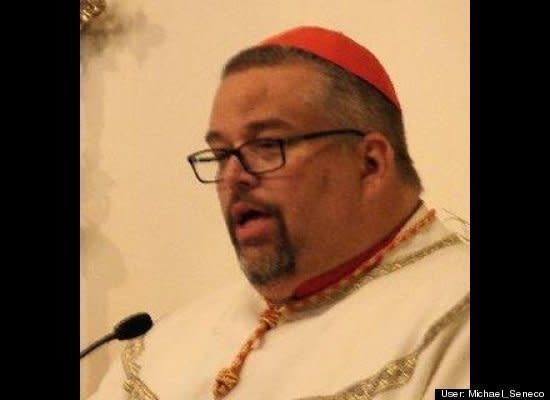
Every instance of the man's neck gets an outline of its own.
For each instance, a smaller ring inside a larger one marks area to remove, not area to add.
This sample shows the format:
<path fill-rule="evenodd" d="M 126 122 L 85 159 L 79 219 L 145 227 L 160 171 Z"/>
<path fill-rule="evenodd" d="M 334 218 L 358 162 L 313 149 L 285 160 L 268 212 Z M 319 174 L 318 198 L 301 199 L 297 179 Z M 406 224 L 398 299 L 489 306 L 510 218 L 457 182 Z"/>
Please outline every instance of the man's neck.
<path fill-rule="evenodd" d="M 329 286 L 337 282 L 351 273 L 358 267 L 376 254 L 380 250 L 389 244 L 395 237 L 403 227 L 418 210 L 423 203 L 420 199 L 415 207 L 398 225 L 393 228 L 391 232 L 382 239 L 347 261 L 317 276 L 307 280 L 299 285 L 295 290 L 292 299 L 298 299 L 303 298 L 316 293 Z"/>
<path fill-rule="evenodd" d="M 320 263 L 315 266 L 316 273 L 311 273 L 305 277 L 297 275 L 282 278 L 278 281 L 273 282 L 268 285 L 256 288 L 267 301 L 274 304 L 282 304 L 304 296 L 308 296 L 334 283 L 346 276 L 380 249 L 387 245 L 418 210 L 424 203 L 417 197 L 407 208 L 403 208 L 391 218 L 383 222 L 383 229 L 377 230 L 384 233 L 368 240 L 368 235 L 364 237 L 358 236 L 360 241 L 363 245 L 356 246 L 355 250 L 348 253 L 349 257 L 344 257 L 343 261 L 330 265 Z M 399 219 L 394 217 L 400 215 Z"/>

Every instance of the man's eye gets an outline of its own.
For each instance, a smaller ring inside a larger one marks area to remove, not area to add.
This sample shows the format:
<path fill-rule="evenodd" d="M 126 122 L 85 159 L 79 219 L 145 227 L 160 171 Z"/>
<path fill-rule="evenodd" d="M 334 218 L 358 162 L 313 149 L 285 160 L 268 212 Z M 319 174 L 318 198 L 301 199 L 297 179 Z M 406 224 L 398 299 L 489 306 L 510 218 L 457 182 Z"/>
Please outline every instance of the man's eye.
<path fill-rule="evenodd" d="M 218 159 L 215 155 L 211 154 L 212 155 L 203 155 L 196 157 L 196 161 L 201 162 L 208 162 L 217 161 Z"/>
<path fill-rule="evenodd" d="M 216 161 L 216 158 L 213 156 L 199 156 L 201 157 L 196 157 L 196 161 L 201 162 L 207 162 Z"/>
<path fill-rule="evenodd" d="M 197 156 L 196 159 L 199 162 L 212 162 L 219 161 L 223 160 L 227 158 L 226 152 L 222 151 L 213 151 L 211 152 L 205 153 Z"/>
<path fill-rule="evenodd" d="M 264 141 L 259 141 L 255 143 L 254 142 L 254 147 L 261 150 L 266 150 L 277 149 L 279 146 L 278 142 L 273 140 L 266 140 Z"/>

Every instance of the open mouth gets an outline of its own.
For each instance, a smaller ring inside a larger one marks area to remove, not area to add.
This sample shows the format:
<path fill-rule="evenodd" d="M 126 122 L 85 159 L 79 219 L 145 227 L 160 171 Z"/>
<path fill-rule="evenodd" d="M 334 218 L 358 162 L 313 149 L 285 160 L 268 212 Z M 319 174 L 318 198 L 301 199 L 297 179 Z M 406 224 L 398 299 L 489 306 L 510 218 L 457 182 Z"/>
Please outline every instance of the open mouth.
<path fill-rule="evenodd" d="M 268 214 L 257 210 L 251 209 L 239 215 L 236 221 L 236 225 L 240 227 L 244 226 L 251 221 L 252 221 L 263 218 L 268 217 Z"/>
<path fill-rule="evenodd" d="M 235 237 L 239 243 L 249 243 L 256 242 L 265 238 L 272 231 L 272 215 L 268 212 L 259 209 L 253 208 L 243 203 L 238 203 L 232 207 L 231 213 Z"/>

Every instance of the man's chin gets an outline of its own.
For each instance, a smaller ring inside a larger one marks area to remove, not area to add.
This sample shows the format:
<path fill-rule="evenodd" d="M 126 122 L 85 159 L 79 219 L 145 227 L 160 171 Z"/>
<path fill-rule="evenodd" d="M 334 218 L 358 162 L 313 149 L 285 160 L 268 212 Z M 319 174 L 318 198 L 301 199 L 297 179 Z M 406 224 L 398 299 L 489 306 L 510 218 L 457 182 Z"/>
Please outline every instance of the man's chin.
<path fill-rule="evenodd" d="M 239 258 L 241 269 L 246 276 L 250 283 L 257 287 L 268 285 L 286 279 L 294 274 L 294 264 L 292 256 L 283 252 L 277 251 L 273 247 L 269 248 L 262 248 L 255 247 L 248 248 L 240 254 Z"/>
<path fill-rule="evenodd" d="M 267 248 L 267 246 L 253 245 L 249 246 L 244 246 L 238 249 L 238 255 L 242 270 L 247 274 L 260 274 L 267 269 L 271 269 L 268 266 L 272 265 L 276 257 L 272 248 Z"/>

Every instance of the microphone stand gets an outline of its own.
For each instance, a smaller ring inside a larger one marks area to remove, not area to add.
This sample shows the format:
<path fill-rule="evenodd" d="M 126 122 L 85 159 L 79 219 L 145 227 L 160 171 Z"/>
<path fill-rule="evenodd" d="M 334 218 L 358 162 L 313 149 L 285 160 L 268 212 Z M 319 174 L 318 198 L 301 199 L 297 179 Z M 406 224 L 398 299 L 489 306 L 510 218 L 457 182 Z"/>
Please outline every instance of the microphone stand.
<path fill-rule="evenodd" d="M 98 347 L 112 340 L 116 337 L 116 334 L 113 332 L 97 340 L 87 347 L 87 348 L 80 352 L 80 359 L 81 359 L 89 353 L 94 350 Z"/>
<path fill-rule="evenodd" d="M 153 322 L 149 314 L 142 312 L 128 317 L 119 322 L 114 328 L 113 332 L 106 335 L 93 343 L 80 353 L 80 360 L 89 353 L 98 347 L 113 339 L 124 340 L 132 339 L 144 334 L 152 327 Z"/>

